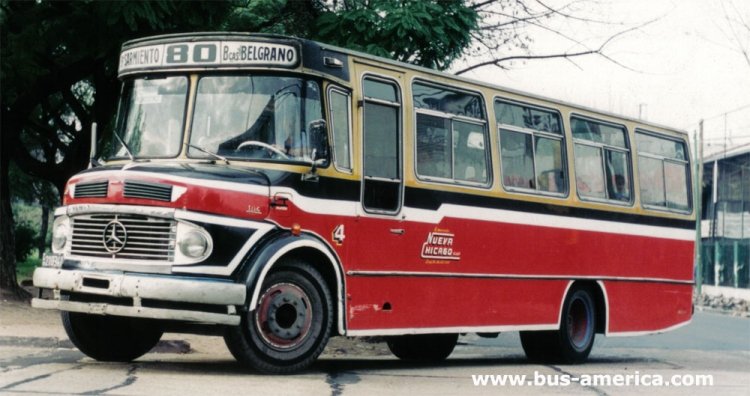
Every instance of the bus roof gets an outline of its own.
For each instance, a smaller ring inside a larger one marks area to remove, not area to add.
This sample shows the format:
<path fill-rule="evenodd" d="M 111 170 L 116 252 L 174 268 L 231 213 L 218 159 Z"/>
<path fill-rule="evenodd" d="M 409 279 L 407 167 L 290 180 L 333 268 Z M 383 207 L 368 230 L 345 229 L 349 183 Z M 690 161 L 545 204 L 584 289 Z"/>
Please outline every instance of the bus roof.
<path fill-rule="evenodd" d="M 493 89 L 573 108 L 584 111 L 611 117 L 639 124 L 667 130 L 687 136 L 687 131 L 665 125 L 570 102 L 503 86 L 428 68 L 339 47 L 315 41 L 296 37 L 273 34 L 238 32 L 197 32 L 195 33 L 181 33 L 152 36 L 126 41 L 122 47 L 122 54 L 131 49 L 149 45 L 181 42 L 190 43 L 211 40 L 251 39 L 257 38 L 269 43 L 275 40 L 286 42 L 295 42 L 300 46 L 302 62 L 305 62 L 304 55 L 309 55 L 313 52 L 334 52 L 357 57 L 422 73 L 458 81 L 488 89 Z M 343 74 L 328 71 L 327 73 L 339 78 L 348 79 L 348 72 Z M 121 76 L 125 74 L 120 71 Z"/>

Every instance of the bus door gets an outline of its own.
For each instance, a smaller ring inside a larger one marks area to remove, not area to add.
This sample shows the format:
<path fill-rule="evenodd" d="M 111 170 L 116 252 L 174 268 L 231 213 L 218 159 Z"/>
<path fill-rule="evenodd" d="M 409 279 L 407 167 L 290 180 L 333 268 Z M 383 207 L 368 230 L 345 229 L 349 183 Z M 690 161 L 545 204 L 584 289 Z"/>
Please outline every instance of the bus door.
<path fill-rule="evenodd" d="M 403 181 L 402 98 L 398 80 L 385 74 L 371 74 L 365 71 L 361 75 L 362 100 L 359 114 L 362 127 L 362 136 L 361 209 L 358 223 L 356 259 L 351 262 L 362 270 L 376 270 L 397 269 L 404 259 L 402 249 L 406 231 L 400 217 L 403 198 Z"/>

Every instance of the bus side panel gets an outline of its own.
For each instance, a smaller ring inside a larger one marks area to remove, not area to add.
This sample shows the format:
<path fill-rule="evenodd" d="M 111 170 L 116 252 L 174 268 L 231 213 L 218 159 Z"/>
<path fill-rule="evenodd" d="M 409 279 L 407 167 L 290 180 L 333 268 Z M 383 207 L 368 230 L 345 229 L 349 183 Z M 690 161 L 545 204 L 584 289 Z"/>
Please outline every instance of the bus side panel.
<path fill-rule="evenodd" d="M 633 282 L 611 281 L 604 283 L 608 301 L 609 321 L 608 333 L 641 332 L 652 332 L 666 329 L 689 321 L 692 315 L 692 296 L 693 286 L 689 284 L 675 284 L 652 282 Z"/>
<path fill-rule="evenodd" d="M 617 224 L 613 222 L 611 232 L 591 231 L 557 227 L 548 227 L 531 224 L 526 225 L 455 218 L 446 218 L 434 228 L 449 230 L 455 235 L 452 248 L 461 254 L 460 260 L 441 265 L 425 265 L 424 259 L 411 261 L 414 270 L 438 270 L 459 272 L 501 274 L 517 274 L 543 276 L 590 277 L 626 277 L 688 281 L 692 279 L 693 241 L 688 241 L 618 233 Z M 434 231 L 423 226 L 409 231 L 417 235 L 406 247 L 408 252 L 416 257 L 425 241 L 428 233 Z"/>
<path fill-rule="evenodd" d="M 350 295 L 347 304 L 347 323 L 350 330 L 371 329 L 396 329 L 458 327 L 547 325 L 558 325 L 562 298 L 570 281 L 564 280 L 525 280 L 395 276 L 351 276 L 346 279 Z"/>
<path fill-rule="evenodd" d="M 679 240 L 618 233 L 617 223 L 612 223 L 612 232 L 580 230 L 567 228 L 506 223 L 501 221 L 487 221 L 445 216 L 439 224 L 367 218 L 358 218 L 357 246 L 346 269 L 364 271 L 421 271 L 471 274 L 564 277 L 575 279 L 579 277 L 599 278 L 616 277 L 663 279 L 692 281 L 692 241 Z M 425 248 L 430 246 L 447 255 L 454 254 L 452 258 L 424 258 Z M 442 243 L 430 244 L 433 235 L 447 236 Z M 388 231 L 395 228 L 405 229 L 404 235 L 395 236 Z"/>

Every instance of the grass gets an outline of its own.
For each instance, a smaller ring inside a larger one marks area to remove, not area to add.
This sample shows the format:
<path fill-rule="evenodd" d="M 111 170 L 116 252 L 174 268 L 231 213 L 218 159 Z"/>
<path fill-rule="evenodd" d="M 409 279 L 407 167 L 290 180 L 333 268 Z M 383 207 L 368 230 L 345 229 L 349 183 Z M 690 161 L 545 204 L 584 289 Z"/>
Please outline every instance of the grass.
<path fill-rule="evenodd" d="M 24 261 L 17 262 L 17 267 L 16 269 L 18 282 L 21 282 L 25 280 L 30 280 L 32 277 L 34 269 L 41 265 L 41 259 L 38 258 L 37 250 L 33 250 Z"/>

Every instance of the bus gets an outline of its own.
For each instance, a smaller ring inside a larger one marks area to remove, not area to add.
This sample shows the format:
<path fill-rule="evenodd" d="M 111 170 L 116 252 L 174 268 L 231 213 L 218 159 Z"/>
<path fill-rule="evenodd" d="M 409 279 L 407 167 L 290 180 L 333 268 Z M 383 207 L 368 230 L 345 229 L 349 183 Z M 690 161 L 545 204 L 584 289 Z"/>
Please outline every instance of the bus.
<path fill-rule="evenodd" d="M 166 331 L 220 334 L 237 361 L 265 373 L 292 373 L 315 362 L 332 336 L 381 336 L 398 359 L 436 362 L 450 356 L 461 334 L 474 333 L 487 337 L 518 330 L 525 354 L 532 361 L 578 363 L 587 360 L 596 334 L 626 336 L 667 331 L 688 324 L 692 317 L 693 261 L 695 206 L 691 192 L 691 162 L 686 133 L 675 129 L 303 39 L 273 35 L 234 33 L 167 34 L 124 43 L 117 72 L 123 84 L 115 124 L 100 148 L 92 150 L 91 166 L 68 180 L 62 206 L 55 210 L 52 250 L 32 277 L 40 295 L 31 302 L 35 308 L 59 310 L 69 339 L 86 355 L 101 361 L 131 361 L 148 352 Z"/>

